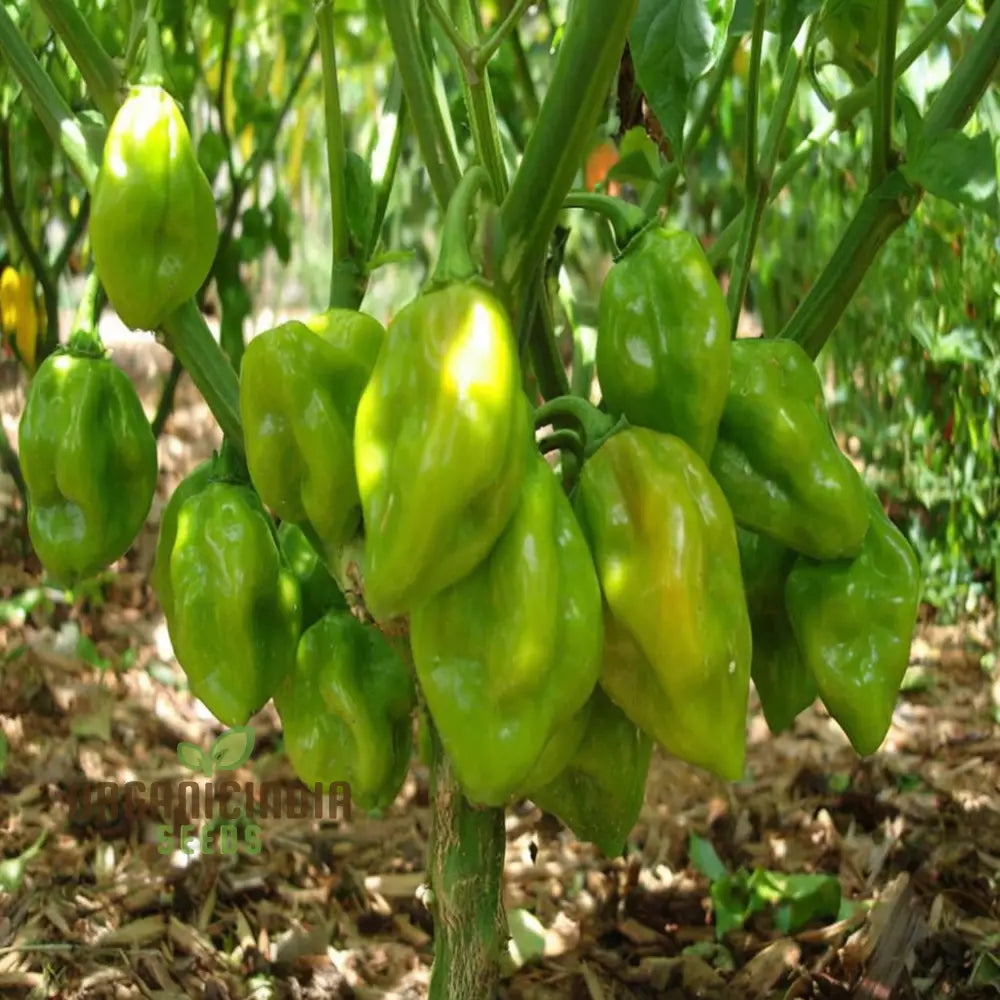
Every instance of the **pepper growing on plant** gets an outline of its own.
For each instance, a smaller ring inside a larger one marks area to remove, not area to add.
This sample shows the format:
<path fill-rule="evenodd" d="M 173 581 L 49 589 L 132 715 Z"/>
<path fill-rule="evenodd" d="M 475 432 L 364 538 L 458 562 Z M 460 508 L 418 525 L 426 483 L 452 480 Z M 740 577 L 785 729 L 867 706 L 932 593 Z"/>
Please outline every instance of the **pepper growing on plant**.
<path fill-rule="evenodd" d="M 611 435 L 583 465 L 575 505 L 598 572 L 605 601 L 605 652 L 600 685 L 633 722 L 656 739 L 670 753 L 733 781 L 741 777 L 745 752 L 745 716 L 749 687 L 751 632 L 741 579 L 735 524 L 721 491 L 698 455 L 679 438 L 640 427 L 630 427 Z"/>
<path fill-rule="evenodd" d="M 98 288 L 96 276 L 91 274 L 77 316 L 76 330 L 67 347 L 46 357 L 33 378 L 19 428 L 19 449 L 22 470 L 28 493 L 28 529 L 33 546 L 47 572 L 62 583 L 72 584 L 97 572 L 124 554 L 139 532 L 150 509 L 157 478 L 157 450 L 150 426 L 131 381 L 108 357 L 93 327 L 93 307 Z"/>
<path fill-rule="evenodd" d="M 354 536 L 361 523 L 361 509 L 354 469 L 354 429 L 357 407 L 384 339 L 384 330 L 374 318 L 354 310 L 332 309 L 303 323 L 291 320 L 252 339 L 246 349 L 241 363 L 240 405 L 248 470 L 261 499 L 282 519 L 303 527 L 319 546 L 320 554 L 330 567 L 337 565 L 340 548 Z"/>
<path fill-rule="evenodd" d="M 301 603 L 298 582 L 281 557 L 274 525 L 246 478 L 230 446 L 224 444 L 222 454 L 209 465 L 200 467 L 177 490 L 164 512 L 157 545 L 155 581 L 174 651 L 194 693 L 222 723 L 230 727 L 243 725 L 273 694 L 292 669 L 301 626 Z"/>
<path fill-rule="evenodd" d="M 365 593 L 367 606 L 378 620 L 404 613 L 468 574 L 488 553 L 513 514 L 525 472 L 530 427 L 520 377 L 516 343 L 504 306 L 485 286 L 472 280 L 475 271 L 466 236 L 471 198 L 487 178 L 479 166 L 468 173 L 449 207 L 440 257 L 431 288 L 399 312 L 389 326 L 384 344 L 357 410 L 354 444 L 356 471 L 365 524 Z"/>
<path fill-rule="evenodd" d="M 472 802 L 501 805 L 523 784 L 552 738 L 586 704 L 599 676 L 602 650 L 601 593 L 588 550 L 569 503 L 548 463 L 538 454 L 529 438 L 522 445 L 528 453 L 527 471 L 516 511 L 487 557 L 471 573 L 412 609 L 410 620 L 414 664 L 432 719 L 466 793 Z"/>
<path fill-rule="evenodd" d="M 112 305 L 126 326 L 154 331 L 169 314 L 197 293 L 213 266 L 218 238 L 213 190 L 199 164 L 185 121 L 176 103 L 162 85 L 163 75 L 159 36 L 154 21 L 149 20 L 147 38 L 147 67 L 140 83 L 132 88 L 110 125 L 93 193 L 89 227 L 94 263 Z"/>

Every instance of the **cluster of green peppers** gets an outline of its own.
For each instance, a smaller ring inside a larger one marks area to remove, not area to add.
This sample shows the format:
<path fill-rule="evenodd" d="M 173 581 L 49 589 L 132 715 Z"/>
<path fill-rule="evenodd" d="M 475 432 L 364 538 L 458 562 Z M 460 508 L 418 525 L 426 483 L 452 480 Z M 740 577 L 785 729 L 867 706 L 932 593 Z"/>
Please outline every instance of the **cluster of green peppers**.
<path fill-rule="evenodd" d="M 570 495 L 539 451 L 510 318 L 498 295 L 477 279 L 436 281 L 383 328 L 373 317 L 345 308 L 282 324 L 250 341 L 239 370 L 245 459 L 230 444 L 184 479 L 163 511 L 153 577 L 175 651 L 195 693 L 222 723 L 237 727 L 273 698 L 291 763 L 306 782 L 349 781 L 353 799 L 365 809 L 384 808 L 397 795 L 410 761 L 417 688 L 467 798 L 493 807 L 527 795 L 609 853 L 620 850 L 639 813 L 652 744 L 731 781 L 743 775 L 745 720 L 751 676 L 771 728 L 780 732 L 818 695 L 860 753 L 872 752 L 885 736 L 906 661 L 920 591 L 915 556 L 833 438 L 815 366 L 792 341 L 730 341 L 728 308 L 703 250 L 689 234 L 653 228 L 634 237 L 606 278 L 599 307 L 597 370 L 611 431 L 588 443 Z M 79 580 L 123 554 L 148 513 L 156 478 L 156 446 L 131 384 L 92 344 L 48 359 L 35 376 L 20 432 L 35 548 L 53 576 Z M 161 89 L 144 84 L 133 91 L 110 129 L 90 226 L 96 266 L 114 307 L 130 326 L 153 328 L 201 286 L 211 268 L 216 233 L 211 194 L 176 106 Z M 155 266 L 125 266 L 120 251 L 135 226 L 160 234 Z M 351 588 L 360 576 L 366 619 Z"/>

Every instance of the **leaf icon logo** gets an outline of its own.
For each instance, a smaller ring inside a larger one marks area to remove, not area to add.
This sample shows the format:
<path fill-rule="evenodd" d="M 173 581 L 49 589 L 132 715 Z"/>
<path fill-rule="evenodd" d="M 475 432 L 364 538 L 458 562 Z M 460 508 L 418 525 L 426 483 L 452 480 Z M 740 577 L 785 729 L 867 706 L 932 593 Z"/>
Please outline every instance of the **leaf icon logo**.
<path fill-rule="evenodd" d="M 216 773 L 225 770 L 234 770 L 250 758 L 254 747 L 255 737 L 252 727 L 248 726 L 242 726 L 233 728 L 222 734 L 212 743 L 209 752 Z"/>
<path fill-rule="evenodd" d="M 180 764 L 192 771 L 201 773 L 208 777 L 212 776 L 212 760 L 196 745 L 189 742 L 180 742 L 177 747 L 177 754 Z"/>

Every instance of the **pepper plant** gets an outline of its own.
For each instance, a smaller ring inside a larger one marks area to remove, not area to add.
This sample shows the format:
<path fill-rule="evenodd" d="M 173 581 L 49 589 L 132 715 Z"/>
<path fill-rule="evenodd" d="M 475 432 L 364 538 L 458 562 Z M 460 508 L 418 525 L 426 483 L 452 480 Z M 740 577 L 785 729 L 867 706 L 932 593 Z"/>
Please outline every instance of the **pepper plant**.
<path fill-rule="evenodd" d="M 901 0 L 799 4 L 758 0 L 571 0 L 552 39 L 547 88 L 538 101 L 520 42 L 527 2 L 400 0 L 351 5 L 349 14 L 384 24 L 399 82 L 385 98 L 397 124 L 382 177 L 347 147 L 336 47 L 348 43 L 329 0 L 316 2 L 314 48 L 320 56 L 331 217 L 329 293 L 306 323 L 286 322 L 243 345 L 244 290 L 231 254 L 242 186 L 265 154 L 251 150 L 239 172 L 226 145 L 192 137 L 179 103 L 191 97 L 186 24 L 176 4 L 133 3 L 118 30 L 100 38 L 71 0 L 37 2 L 72 61 L 92 108 L 74 111 L 5 5 L 0 5 L 0 45 L 8 68 L 91 197 L 92 290 L 66 348 L 51 352 L 32 383 L 20 433 L 33 542 L 51 577 L 72 584 L 121 555 L 149 509 L 151 440 L 134 395 L 94 332 L 97 285 L 126 325 L 153 331 L 203 393 L 225 437 L 221 451 L 178 486 L 162 517 L 153 578 L 178 659 L 194 691 L 223 724 L 239 726 L 273 697 L 291 764 L 306 782 L 349 780 L 360 808 L 381 809 L 398 793 L 410 760 L 415 719 L 429 746 L 433 815 L 428 866 L 435 931 L 432 997 L 492 997 L 507 933 L 501 902 L 505 806 L 527 796 L 610 855 L 622 851 L 639 812 L 652 745 L 732 782 L 744 776 L 746 705 L 752 676 L 771 727 L 784 730 L 818 695 L 860 754 L 874 752 L 888 731 L 918 608 L 916 557 L 854 465 L 838 450 L 815 362 L 873 261 L 930 190 L 947 195 L 982 171 L 982 141 L 962 131 L 1000 61 L 1000 4 L 980 16 L 946 83 L 921 106 L 907 94 L 903 74 L 961 6 L 945 2 L 897 57 Z M 764 341 L 736 340 L 769 205 L 828 135 L 865 114 L 871 137 L 866 187 L 831 256 L 801 298 Z M 385 261 L 385 216 L 402 150 L 418 155 L 441 217 L 436 263 L 419 295 L 395 305 L 387 328 L 361 310 L 374 268 Z M 692 156 L 701 147 L 737 55 L 745 56 L 741 203 L 706 246 L 680 225 L 679 199 L 697 196 Z M 571 227 L 594 219 L 609 221 L 615 263 L 592 297 L 597 336 L 590 352 L 561 296 Z M 806 94 L 829 110 L 822 128 L 795 148 L 786 134 L 792 106 Z M 622 154 L 601 191 L 577 189 L 578 177 L 594 179 L 591 154 L 617 132 Z M 522 106 L 493 88 L 493 70 L 505 57 L 521 67 Z M 198 302 L 214 280 L 224 309 L 220 344 L 211 336 Z M 226 158 L 234 193 L 220 227 L 210 186 Z M 81 434 L 75 418 L 103 406 L 104 434 Z M 231 11 L 222 20 L 223 56 L 229 60 L 240 19 Z M 776 85 L 761 129 L 765 67 Z M 828 63 L 841 71 L 838 93 L 822 73 Z M 526 114 L 527 141 L 509 141 Z M 942 157 L 959 162 L 943 180 Z M 445 80 L 462 95 L 447 103 Z"/>

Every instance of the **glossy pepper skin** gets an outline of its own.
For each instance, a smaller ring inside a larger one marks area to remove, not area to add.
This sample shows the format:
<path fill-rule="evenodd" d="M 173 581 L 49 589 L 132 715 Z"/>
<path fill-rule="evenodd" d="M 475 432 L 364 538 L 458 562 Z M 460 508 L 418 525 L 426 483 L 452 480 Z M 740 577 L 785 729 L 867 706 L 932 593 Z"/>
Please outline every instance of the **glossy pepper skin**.
<path fill-rule="evenodd" d="M 32 544 L 47 572 L 66 584 L 91 576 L 124 554 L 142 527 L 152 503 L 158 471 L 155 439 L 131 380 L 106 357 L 78 355 L 66 350 L 46 357 L 32 381 L 19 429 L 20 461 L 29 496 L 28 525 Z"/>
<path fill-rule="evenodd" d="M 528 407 L 521 388 L 517 349 L 507 315 L 498 300 L 482 287 L 471 283 L 448 286 L 422 295 L 399 312 L 388 328 L 386 340 L 358 408 L 355 429 L 355 465 L 365 524 L 365 600 L 377 620 L 404 613 L 471 572 L 492 548 L 518 503 L 528 453 L 524 444 L 531 436 Z"/>
<path fill-rule="evenodd" d="M 598 680 L 602 655 L 601 593 L 590 555 L 566 496 L 546 461 L 529 444 L 528 469 L 515 513 L 486 559 L 467 576 L 413 608 L 410 618 L 413 657 L 421 687 L 436 727 L 467 797 L 473 802 L 500 806 L 523 784 L 554 733 L 564 728 L 587 701 Z"/>
<path fill-rule="evenodd" d="M 273 696 L 283 726 L 285 750 L 298 776 L 309 785 L 349 781 L 352 800 L 366 810 L 382 809 L 393 801 L 406 775 L 411 753 L 411 713 L 416 702 L 412 676 L 396 651 L 377 629 L 362 624 L 347 611 L 331 610 L 303 633 L 297 649 L 294 668 Z"/>
<path fill-rule="evenodd" d="M 157 547 L 155 581 L 174 651 L 188 678 L 191 690 L 225 726 L 242 726 L 269 699 L 292 668 L 301 624 L 300 594 L 296 578 L 281 560 L 273 524 L 251 487 L 209 475 L 200 488 L 198 480 L 185 489 L 178 504 L 165 510 Z"/>
<path fill-rule="evenodd" d="M 867 490 L 871 522 L 860 553 L 855 559 L 821 563 L 799 557 L 789 574 L 785 590 L 787 611 L 802 655 L 817 684 L 820 696 L 859 754 L 873 754 L 884 738 L 890 726 L 898 690 L 908 664 L 911 640 L 919 605 L 920 578 L 917 560 L 905 538 L 887 517 L 877 497 Z"/>
<path fill-rule="evenodd" d="M 741 579 L 735 525 L 723 495 L 700 458 L 681 439 L 643 428 L 632 427 L 611 436 L 583 466 L 576 500 L 577 510 L 592 552 L 605 599 L 605 649 L 601 685 L 631 720 L 677 757 L 710 770 L 729 780 L 738 780 L 743 770 L 752 637 Z"/>
<path fill-rule="evenodd" d="M 374 318 L 353 310 L 335 309 L 312 319 L 308 325 L 291 320 L 250 340 L 241 363 L 240 399 L 247 463 L 251 478 L 263 502 L 282 519 L 309 529 L 322 548 L 320 554 L 331 566 L 336 564 L 341 547 L 357 532 L 362 517 L 354 469 L 353 436 L 356 410 L 384 337 L 384 330 Z"/>
<path fill-rule="evenodd" d="M 868 526 L 868 509 L 863 481 L 847 457 L 839 449 L 831 431 L 818 371 L 800 345 L 788 340 L 746 339 L 733 342 L 731 382 L 710 467 L 727 498 L 737 523 L 798 552 L 823 561 L 857 555 Z"/>
<path fill-rule="evenodd" d="M 651 738 L 632 724 L 625 714 L 597 687 L 588 707 L 586 730 L 567 766 L 548 783 L 527 791 L 528 797 L 544 810 L 557 816 L 580 840 L 594 843 L 610 858 L 621 854 L 628 834 L 636 823 L 642 806 L 652 747 Z"/>
<path fill-rule="evenodd" d="M 302 607 L 302 628 L 307 629 L 330 610 L 347 610 L 347 603 L 341 590 L 300 528 L 289 522 L 283 522 L 278 529 L 278 542 L 283 559 L 298 580 Z"/>
<path fill-rule="evenodd" d="M 612 267 L 601 289 L 596 352 L 597 372 L 605 403 L 611 413 L 623 414 L 629 422 L 683 438 L 706 462 L 712 453 L 728 389 L 730 369 L 730 319 L 725 298 L 698 240 L 687 232 L 656 228 L 639 235 Z"/>
<path fill-rule="evenodd" d="M 814 701 L 818 693 L 815 680 L 802 659 L 785 607 L 785 585 L 789 572 L 797 557 L 795 553 L 763 536 L 737 528 L 742 575 L 750 617 L 752 636 L 751 673 L 768 726 L 775 734 L 789 729 L 796 717 Z"/>
<path fill-rule="evenodd" d="M 212 189 L 200 166 L 184 118 L 171 96 L 162 87 L 142 84 L 132 87 L 109 128 L 93 194 L 89 230 L 95 265 L 110 301 L 126 326 L 139 329 L 157 329 L 166 317 L 197 292 L 211 271 L 219 238 Z"/>

